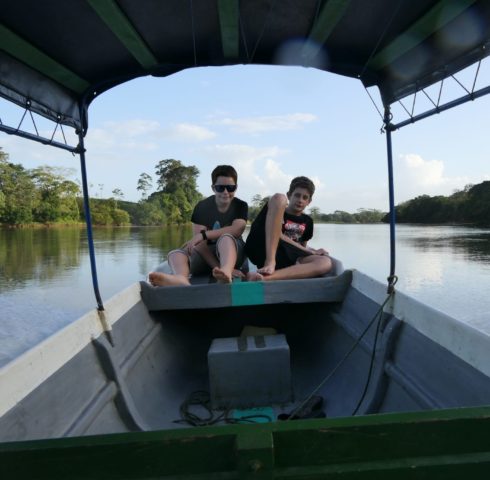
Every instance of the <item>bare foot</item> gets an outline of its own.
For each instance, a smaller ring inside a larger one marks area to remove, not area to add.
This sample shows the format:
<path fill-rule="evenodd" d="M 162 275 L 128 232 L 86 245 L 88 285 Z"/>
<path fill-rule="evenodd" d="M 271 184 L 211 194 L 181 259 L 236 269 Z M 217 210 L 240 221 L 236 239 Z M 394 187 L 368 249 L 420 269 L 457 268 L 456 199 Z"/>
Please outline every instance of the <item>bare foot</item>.
<path fill-rule="evenodd" d="M 214 267 L 212 271 L 212 276 L 216 279 L 218 283 L 222 283 L 227 284 L 232 282 L 232 275 L 219 267 Z"/>
<path fill-rule="evenodd" d="M 245 279 L 245 275 L 242 271 L 238 269 L 234 269 L 232 273 L 232 277 L 235 278 Z"/>
<path fill-rule="evenodd" d="M 175 275 L 158 272 L 149 272 L 149 282 L 154 286 L 183 286 L 190 285 L 188 278 L 182 275 Z"/>
<path fill-rule="evenodd" d="M 248 272 L 246 276 L 247 281 L 253 282 L 260 281 L 264 281 L 264 276 L 257 272 Z"/>
<path fill-rule="evenodd" d="M 275 272 L 275 264 L 266 264 L 261 268 L 256 271 L 264 276 L 271 275 Z"/>

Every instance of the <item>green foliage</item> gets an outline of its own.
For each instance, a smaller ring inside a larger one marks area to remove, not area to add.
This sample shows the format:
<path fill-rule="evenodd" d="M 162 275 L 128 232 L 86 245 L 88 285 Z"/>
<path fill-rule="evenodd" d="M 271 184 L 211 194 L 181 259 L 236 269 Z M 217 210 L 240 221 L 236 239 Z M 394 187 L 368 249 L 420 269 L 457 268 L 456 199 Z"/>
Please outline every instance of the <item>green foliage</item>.
<path fill-rule="evenodd" d="M 318 219 L 323 222 L 330 223 L 356 223 L 361 224 L 376 223 L 380 223 L 385 215 L 385 213 L 375 209 L 360 209 L 355 213 L 351 213 L 339 210 L 335 211 L 330 214 L 322 214 L 318 213 Z"/>
<path fill-rule="evenodd" d="M 131 223 L 129 214 L 125 211 L 117 208 L 112 211 L 112 214 L 113 224 L 118 225 L 116 226 L 128 225 Z"/>
<path fill-rule="evenodd" d="M 60 168 L 43 166 L 27 171 L 23 166 L 9 163 L 9 155 L 0 148 L 0 223 L 11 225 L 18 225 L 34 223 L 71 223 L 84 221 L 83 199 L 79 197 L 80 189 L 76 183 L 66 178 L 68 171 Z M 146 199 L 148 192 L 152 186 L 152 178 L 144 172 L 139 177 L 137 189 L 142 193 L 142 200 L 137 203 L 123 201 L 124 195 L 120 188 L 115 188 L 112 192 L 113 197 L 104 200 L 98 195 L 90 200 L 91 217 L 93 225 L 127 225 L 131 223 L 141 225 L 157 225 L 175 223 L 180 224 L 189 222 L 194 206 L 203 197 L 198 191 L 196 182 L 199 171 L 195 166 L 184 166 L 179 160 L 161 160 L 156 166 L 159 190 Z M 103 184 L 99 184 L 100 194 L 103 190 Z"/>
<path fill-rule="evenodd" d="M 156 168 L 158 191 L 149 196 L 148 202 L 158 202 L 163 211 L 167 223 L 185 223 L 190 221 L 192 212 L 196 203 L 203 198 L 197 188 L 197 177 L 200 171 L 194 166 L 185 166 L 178 160 L 168 159 L 159 161 Z M 144 176 L 141 174 L 140 179 Z"/>
<path fill-rule="evenodd" d="M 12 225 L 19 225 L 33 223 L 75 222 L 79 220 L 79 212 L 76 199 L 79 189 L 77 184 L 65 178 L 66 171 L 54 167 L 42 166 L 28 171 L 20 165 L 8 162 L 8 155 L 0 150 L 0 223 Z"/>
<path fill-rule="evenodd" d="M 461 211 L 463 214 L 466 221 L 471 223 L 483 225 L 490 225 L 490 181 L 485 181 L 480 184 L 473 186 L 467 191 L 465 204 L 461 206 Z"/>
<path fill-rule="evenodd" d="M 114 198 L 104 199 L 92 198 L 90 201 L 90 211 L 92 223 L 93 225 L 106 226 L 114 225 L 118 226 L 131 224 L 131 218 L 129 213 L 125 209 L 117 207 L 117 202 Z M 84 214 L 81 218 L 85 221 Z M 79 199 L 80 205 L 83 200 Z M 83 209 L 82 205 L 79 206 Z"/>
<path fill-rule="evenodd" d="M 147 226 L 148 225 L 162 225 L 167 223 L 167 219 L 161 206 L 158 200 L 156 201 L 142 201 L 137 204 L 132 204 L 138 207 L 129 212 L 131 216 L 132 223 L 134 224 Z M 124 205 L 121 207 L 126 209 Z"/>
<path fill-rule="evenodd" d="M 270 198 L 269 196 L 263 197 L 259 194 L 257 194 L 252 197 L 252 201 L 250 206 L 249 207 L 248 213 L 249 221 L 252 222 L 254 221 L 258 214 L 264 206 L 266 204 L 267 204 Z"/>
<path fill-rule="evenodd" d="M 146 173 L 145 174 L 144 172 L 140 174 L 137 185 L 137 189 L 140 193 L 141 191 L 142 199 L 142 200 L 146 199 L 148 195 L 149 190 L 151 190 L 152 186 L 152 177 Z"/>
<path fill-rule="evenodd" d="M 36 187 L 36 203 L 33 209 L 33 214 L 36 221 L 43 223 L 53 223 L 59 221 L 78 221 L 79 217 L 78 207 L 76 201 L 76 197 L 79 193 L 79 188 L 76 183 L 65 179 L 66 172 L 59 168 L 47 166 L 41 166 L 30 171 L 31 177 Z"/>
<path fill-rule="evenodd" d="M 436 196 L 432 197 L 427 195 L 420 196 L 396 206 L 396 212 L 397 222 L 402 223 L 420 223 L 424 224 L 447 223 L 466 223 L 482 225 L 490 225 L 490 180 L 477 185 L 467 185 L 462 191 L 458 191 L 447 197 L 443 196 Z M 389 222 L 388 215 L 382 221 Z"/>
<path fill-rule="evenodd" d="M 309 214 L 315 222 L 319 220 L 320 218 L 320 211 L 319 207 L 310 207 Z"/>
<path fill-rule="evenodd" d="M 28 170 L 26 170 L 20 165 L 13 164 L 8 161 L 8 155 L 4 152 L 0 152 L 0 190 L 2 193 L 2 198 L 0 204 L 0 223 L 16 225 L 32 223 L 34 221 L 33 212 L 33 208 L 36 203 L 36 188 Z"/>

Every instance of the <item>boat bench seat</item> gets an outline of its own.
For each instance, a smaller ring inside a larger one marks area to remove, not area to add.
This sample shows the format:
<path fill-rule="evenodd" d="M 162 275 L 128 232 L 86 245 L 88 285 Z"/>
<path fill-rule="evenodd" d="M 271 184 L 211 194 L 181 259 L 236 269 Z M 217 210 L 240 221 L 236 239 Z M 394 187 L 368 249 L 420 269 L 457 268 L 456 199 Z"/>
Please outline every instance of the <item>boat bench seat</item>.
<path fill-rule="evenodd" d="M 252 305 L 288 303 L 342 302 L 352 281 L 352 270 L 345 270 L 342 274 L 332 277 L 326 277 L 296 280 L 288 280 L 264 282 L 234 282 L 230 284 L 199 284 L 187 286 L 177 286 L 155 287 L 146 282 L 140 282 L 142 299 L 149 311 L 218 308 Z"/>

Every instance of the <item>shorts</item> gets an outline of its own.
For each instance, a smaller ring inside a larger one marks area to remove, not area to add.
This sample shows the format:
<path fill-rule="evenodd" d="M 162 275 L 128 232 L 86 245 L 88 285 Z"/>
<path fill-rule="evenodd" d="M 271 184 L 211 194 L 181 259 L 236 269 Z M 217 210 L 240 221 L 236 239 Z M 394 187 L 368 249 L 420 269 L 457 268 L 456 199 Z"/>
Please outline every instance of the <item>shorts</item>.
<path fill-rule="evenodd" d="M 267 206 L 265 206 L 253 223 L 246 241 L 245 253 L 252 263 L 253 263 L 259 268 L 263 268 L 266 258 L 266 250 L 265 245 L 266 241 L 265 234 L 265 223 L 267 211 Z M 298 247 L 280 239 L 278 245 L 276 256 L 276 269 L 282 269 L 296 264 L 299 258 L 305 257 L 312 254 L 305 251 Z"/>
<path fill-rule="evenodd" d="M 282 269 L 296 264 L 300 258 L 311 255 L 311 253 L 303 251 L 303 250 L 281 239 L 280 238 L 276 254 L 276 269 Z M 266 257 L 265 244 L 265 235 L 264 237 L 262 245 L 257 248 L 253 248 L 247 242 L 246 247 L 246 253 L 251 262 L 255 264 L 258 268 L 262 268 L 264 265 Z"/>
<path fill-rule="evenodd" d="M 189 257 L 190 271 L 191 275 L 198 275 L 209 274 L 211 270 L 210 266 L 206 262 L 197 251 L 193 251 L 190 257 L 185 250 L 181 249 L 170 251 L 169 255 L 173 252 L 180 252 Z M 221 239 L 226 236 L 232 238 L 235 243 L 237 251 L 237 258 L 235 266 L 236 269 L 240 269 L 245 261 L 245 243 L 241 237 L 237 239 L 232 234 L 224 234 L 218 239 L 216 243 L 208 243 L 208 247 L 213 254 L 219 259 L 219 252 L 217 247 Z"/>

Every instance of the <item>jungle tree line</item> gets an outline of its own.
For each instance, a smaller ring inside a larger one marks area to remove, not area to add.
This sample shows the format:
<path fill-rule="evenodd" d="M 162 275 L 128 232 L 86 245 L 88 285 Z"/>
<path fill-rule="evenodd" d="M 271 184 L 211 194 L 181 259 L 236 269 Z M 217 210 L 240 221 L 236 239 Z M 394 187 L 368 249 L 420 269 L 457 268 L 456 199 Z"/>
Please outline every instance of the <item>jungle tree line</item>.
<path fill-rule="evenodd" d="M 125 205 L 131 215 L 132 223 L 140 225 L 173 224 L 181 224 L 190 222 L 193 209 L 197 202 L 204 197 L 197 189 L 197 178 L 199 174 L 198 168 L 194 166 L 185 166 L 181 161 L 173 159 L 161 160 L 155 167 L 156 181 L 156 191 L 150 193 L 154 185 L 152 176 L 143 172 L 139 177 L 137 183 L 137 189 L 141 194 L 141 198 L 138 204 Z"/>
<path fill-rule="evenodd" d="M 476 185 L 467 185 L 462 191 L 455 191 L 451 196 L 434 196 L 422 195 L 396 206 L 396 212 L 397 222 L 404 223 L 445 224 L 466 224 L 490 226 L 490 181 L 485 181 Z M 387 215 L 382 221 L 388 221 Z"/>
<path fill-rule="evenodd" d="M 322 213 L 318 207 L 313 206 L 305 211 L 312 217 L 315 222 L 324 223 L 380 223 L 385 215 L 384 212 L 374 209 L 359 209 L 356 214 L 338 210 L 332 213 L 326 214 Z M 249 205 L 249 220 L 253 221 L 263 207 L 268 201 L 270 197 L 269 196 L 263 197 L 258 194 L 252 198 L 251 205 Z"/>
<path fill-rule="evenodd" d="M 155 177 L 143 172 L 137 180 L 137 190 L 142 195 L 138 203 L 124 201 L 124 193 L 117 187 L 112 192 L 112 197 L 107 199 L 90 198 L 92 219 L 95 225 L 122 225 L 126 224 L 145 225 L 178 224 L 189 223 L 194 205 L 204 197 L 197 189 L 197 178 L 200 171 L 194 166 L 184 166 L 180 160 L 167 159 L 159 161 L 155 168 Z M 48 166 L 26 169 L 21 165 L 9 162 L 9 155 L 0 148 L 0 224 L 11 225 L 65 223 L 77 223 L 84 220 L 80 185 L 67 178 L 69 170 Z M 397 221 L 401 223 L 452 223 L 490 225 L 490 180 L 477 185 L 469 185 L 447 197 L 423 195 L 398 205 L 396 209 Z M 387 214 L 375 209 L 359 209 L 355 214 L 339 210 L 328 214 L 322 213 L 318 207 L 312 206 L 307 210 L 316 222 L 337 223 L 374 223 L 388 220 Z M 252 222 L 269 198 L 255 195 L 249 207 L 249 220 Z"/>
<path fill-rule="evenodd" d="M 58 222 L 71 223 L 79 221 L 79 204 L 77 199 L 79 195 L 79 186 L 74 182 L 66 178 L 68 171 L 55 167 L 43 166 L 32 169 L 25 169 L 22 165 L 10 163 L 8 154 L 0 148 L 0 223 L 11 225 L 29 224 L 34 222 L 45 223 L 53 223 Z"/>
<path fill-rule="evenodd" d="M 9 155 L 0 148 L 0 224 L 11 225 L 70 223 L 78 223 L 85 220 L 80 185 L 66 177 L 74 172 L 68 169 L 46 166 L 29 169 L 9 161 Z M 124 194 L 121 189 L 115 187 L 110 198 L 91 198 L 90 202 L 92 222 L 96 225 L 123 225 L 127 224 L 152 225 L 189 222 L 195 204 L 204 197 L 197 190 L 197 178 L 200 171 L 194 166 L 185 166 L 179 160 L 167 159 L 159 162 L 155 167 L 156 177 L 156 191 L 150 194 L 153 187 L 153 178 L 145 173 L 141 174 L 137 182 L 137 188 L 141 195 L 141 200 L 137 203 L 124 201 Z M 99 185 L 101 193 L 104 185 Z"/>

